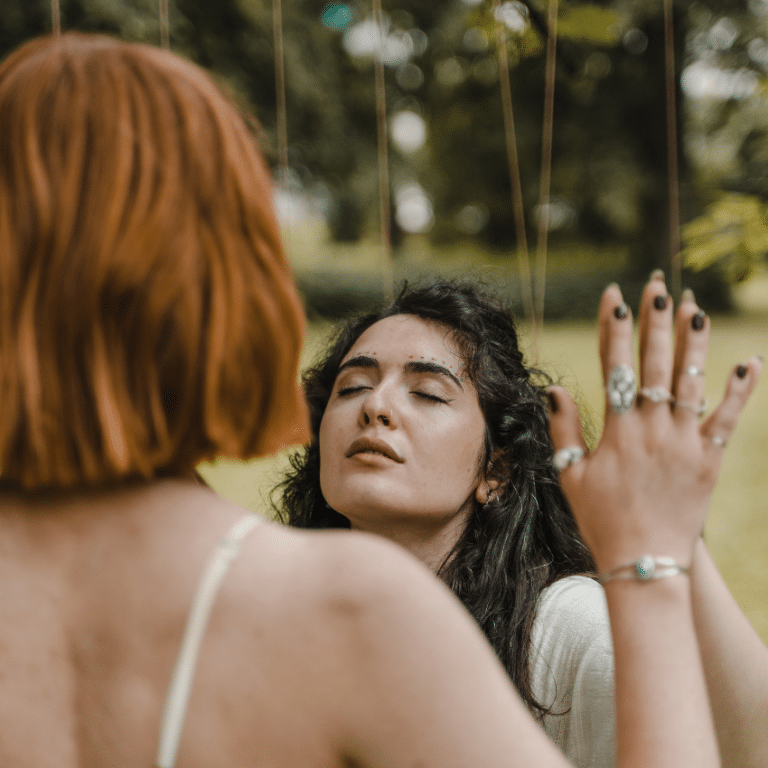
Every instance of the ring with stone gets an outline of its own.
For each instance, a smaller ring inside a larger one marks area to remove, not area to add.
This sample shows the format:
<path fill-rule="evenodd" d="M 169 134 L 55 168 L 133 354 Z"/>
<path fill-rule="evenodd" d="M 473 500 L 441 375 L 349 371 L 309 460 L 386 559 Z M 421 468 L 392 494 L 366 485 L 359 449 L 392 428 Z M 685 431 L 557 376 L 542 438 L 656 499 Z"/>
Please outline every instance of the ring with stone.
<path fill-rule="evenodd" d="M 639 390 L 639 395 L 655 403 L 670 402 L 674 400 L 673 395 L 663 387 L 659 386 L 649 387 L 645 387 Z"/>
<path fill-rule="evenodd" d="M 629 365 L 622 363 L 613 368 L 610 373 L 606 388 L 609 403 L 613 411 L 618 414 L 623 414 L 631 408 L 635 401 L 637 393 L 635 373 Z"/>
<path fill-rule="evenodd" d="M 585 450 L 578 446 L 569 446 L 556 451 L 553 456 L 553 464 L 556 469 L 561 472 L 568 467 L 582 459 L 585 454 Z"/>
<path fill-rule="evenodd" d="M 674 406 L 691 410 L 699 416 L 703 415 L 709 407 L 709 403 L 707 399 L 705 399 L 698 405 L 691 403 L 677 400 L 674 402 Z"/>
<path fill-rule="evenodd" d="M 694 376 L 704 376 L 705 372 L 704 370 L 695 366 L 691 365 L 684 368 L 682 372 L 687 375 Z"/>

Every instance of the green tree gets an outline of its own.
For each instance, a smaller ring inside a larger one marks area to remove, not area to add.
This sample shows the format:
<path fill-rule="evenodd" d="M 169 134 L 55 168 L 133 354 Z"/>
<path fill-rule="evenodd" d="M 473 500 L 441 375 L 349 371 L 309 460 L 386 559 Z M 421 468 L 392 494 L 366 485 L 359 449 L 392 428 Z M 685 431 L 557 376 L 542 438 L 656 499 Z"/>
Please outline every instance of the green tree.
<path fill-rule="evenodd" d="M 554 243 L 597 242 L 632 248 L 637 271 L 668 265 L 668 220 L 663 11 L 661 0 L 560 0 L 552 190 L 558 211 L 550 237 Z M 423 186 L 432 199 L 435 213 L 434 240 L 476 237 L 493 246 L 509 249 L 514 241 L 491 0 L 384 0 L 386 95 L 389 114 L 413 111 L 427 123 L 429 139 L 424 149 L 409 153 L 390 147 L 392 185 L 414 180 Z M 362 40 L 372 14 L 370 0 L 349 0 L 334 11 L 325 0 L 283 2 L 289 145 L 292 183 L 325 199 L 335 236 L 355 240 L 378 216 L 373 48 L 350 44 L 355 34 Z M 679 150 L 683 221 L 711 214 L 723 194 L 739 194 L 765 202 L 768 191 L 768 131 L 764 118 L 764 96 L 746 97 L 725 87 L 721 96 L 691 97 L 678 86 Z M 271 0 L 170 0 L 171 46 L 214 72 L 226 86 L 254 108 L 264 130 L 268 155 L 275 161 L 275 75 Z M 677 0 L 674 5 L 676 68 L 695 86 L 695 63 L 733 84 L 752 78 L 757 93 L 765 92 L 768 67 L 768 2 L 764 0 Z M 504 3 L 523 192 L 529 226 L 533 228 L 538 197 L 547 0 Z M 160 38 L 156 0 L 61 0 L 63 27 L 106 32 L 155 44 Z M 49 0 L 4 0 L 0 53 L 51 27 Z M 701 258 L 706 225 L 694 230 L 691 265 L 717 272 L 723 256 Z M 712 163 L 713 152 L 727 144 L 730 162 Z M 742 211 L 765 211 L 748 203 Z"/>

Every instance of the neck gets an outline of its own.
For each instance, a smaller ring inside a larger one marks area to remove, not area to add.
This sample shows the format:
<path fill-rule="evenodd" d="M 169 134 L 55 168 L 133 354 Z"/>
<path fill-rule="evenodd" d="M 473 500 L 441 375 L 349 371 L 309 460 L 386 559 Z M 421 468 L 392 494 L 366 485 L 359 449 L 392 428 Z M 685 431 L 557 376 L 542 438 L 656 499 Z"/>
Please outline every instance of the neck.
<path fill-rule="evenodd" d="M 461 536 L 467 524 L 468 514 L 463 513 L 450 519 L 449 523 L 438 526 L 431 526 L 409 520 L 400 521 L 384 520 L 358 520 L 350 519 L 352 529 L 378 535 L 388 539 L 405 548 L 433 572 L 436 574 Z"/>
<path fill-rule="evenodd" d="M 125 518 L 133 510 L 144 515 L 146 509 L 162 508 L 169 498 L 180 493 L 186 494 L 197 489 L 205 489 L 190 475 L 149 480 L 115 483 L 111 485 L 70 488 L 23 489 L 0 487 L 0 519 L 27 518 L 36 526 L 46 523 L 59 524 L 70 518 L 75 519 L 83 515 L 92 523 L 96 518 L 103 520 L 114 517 Z"/>

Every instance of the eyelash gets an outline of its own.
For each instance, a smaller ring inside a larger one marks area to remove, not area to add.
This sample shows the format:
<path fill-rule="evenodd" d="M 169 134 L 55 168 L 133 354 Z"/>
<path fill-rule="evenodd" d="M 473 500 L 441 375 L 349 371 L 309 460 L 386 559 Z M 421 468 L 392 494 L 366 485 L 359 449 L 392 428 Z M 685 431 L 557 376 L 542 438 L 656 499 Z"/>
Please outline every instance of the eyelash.
<path fill-rule="evenodd" d="M 368 388 L 364 386 L 351 386 L 349 387 L 342 388 L 337 391 L 337 396 L 342 397 L 353 394 Z"/>
<path fill-rule="evenodd" d="M 428 401 L 430 401 L 445 404 L 449 402 L 448 400 L 423 392 L 417 391 L 413 391 L 413 394 Z"/>
<path fill-rule="evenodd" d="M 416 390 L 411 393 L 418 397 L 431 402 L 446 404 L 451 401 L 428 393 Z M 342 397 L 351 395 L 366 389 L 370 389 L 370 387 L 364 386 L 351 386 L 342 388 L 337 391 L 337 396 Z"/>

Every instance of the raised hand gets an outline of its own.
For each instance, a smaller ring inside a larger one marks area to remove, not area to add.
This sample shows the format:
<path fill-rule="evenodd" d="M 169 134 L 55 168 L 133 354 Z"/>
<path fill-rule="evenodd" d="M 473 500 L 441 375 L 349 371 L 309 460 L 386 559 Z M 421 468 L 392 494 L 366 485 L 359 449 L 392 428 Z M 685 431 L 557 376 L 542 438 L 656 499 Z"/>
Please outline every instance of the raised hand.
<path fill-rule="evenodd" d="M 757 357 L 735 367 L 728 381 L 724 399 L 708 417 L 702 420 L 705 365 L 710 320 L 698 309 L 691 293 L 686 291 L 676 314 L 673 345 L 673 307 L 662 278 L 651 279 L 642 296 L 639 319 L 639 374 L 634 371 L 632 349 L 632 318 L 617 285 L 610 285 L 603 294 L 599 312 L 600 352 L 606 395 L 605 427 L 596 449 L 587 454 L 575 404 L 564 389 L 553 386 L 550 390 L 552 400 L 551 431 L 563 488 L 601 573 L 646 555 L 668 557 L 684 568 L 691 563 L 693 548 L 703 525 L 708 500 L 719 471 L 723 450 L 731 436 L 739 414 L 758 379 L 763 362 Z M 582 458 L 570 447 L 586 451 Z"/>

